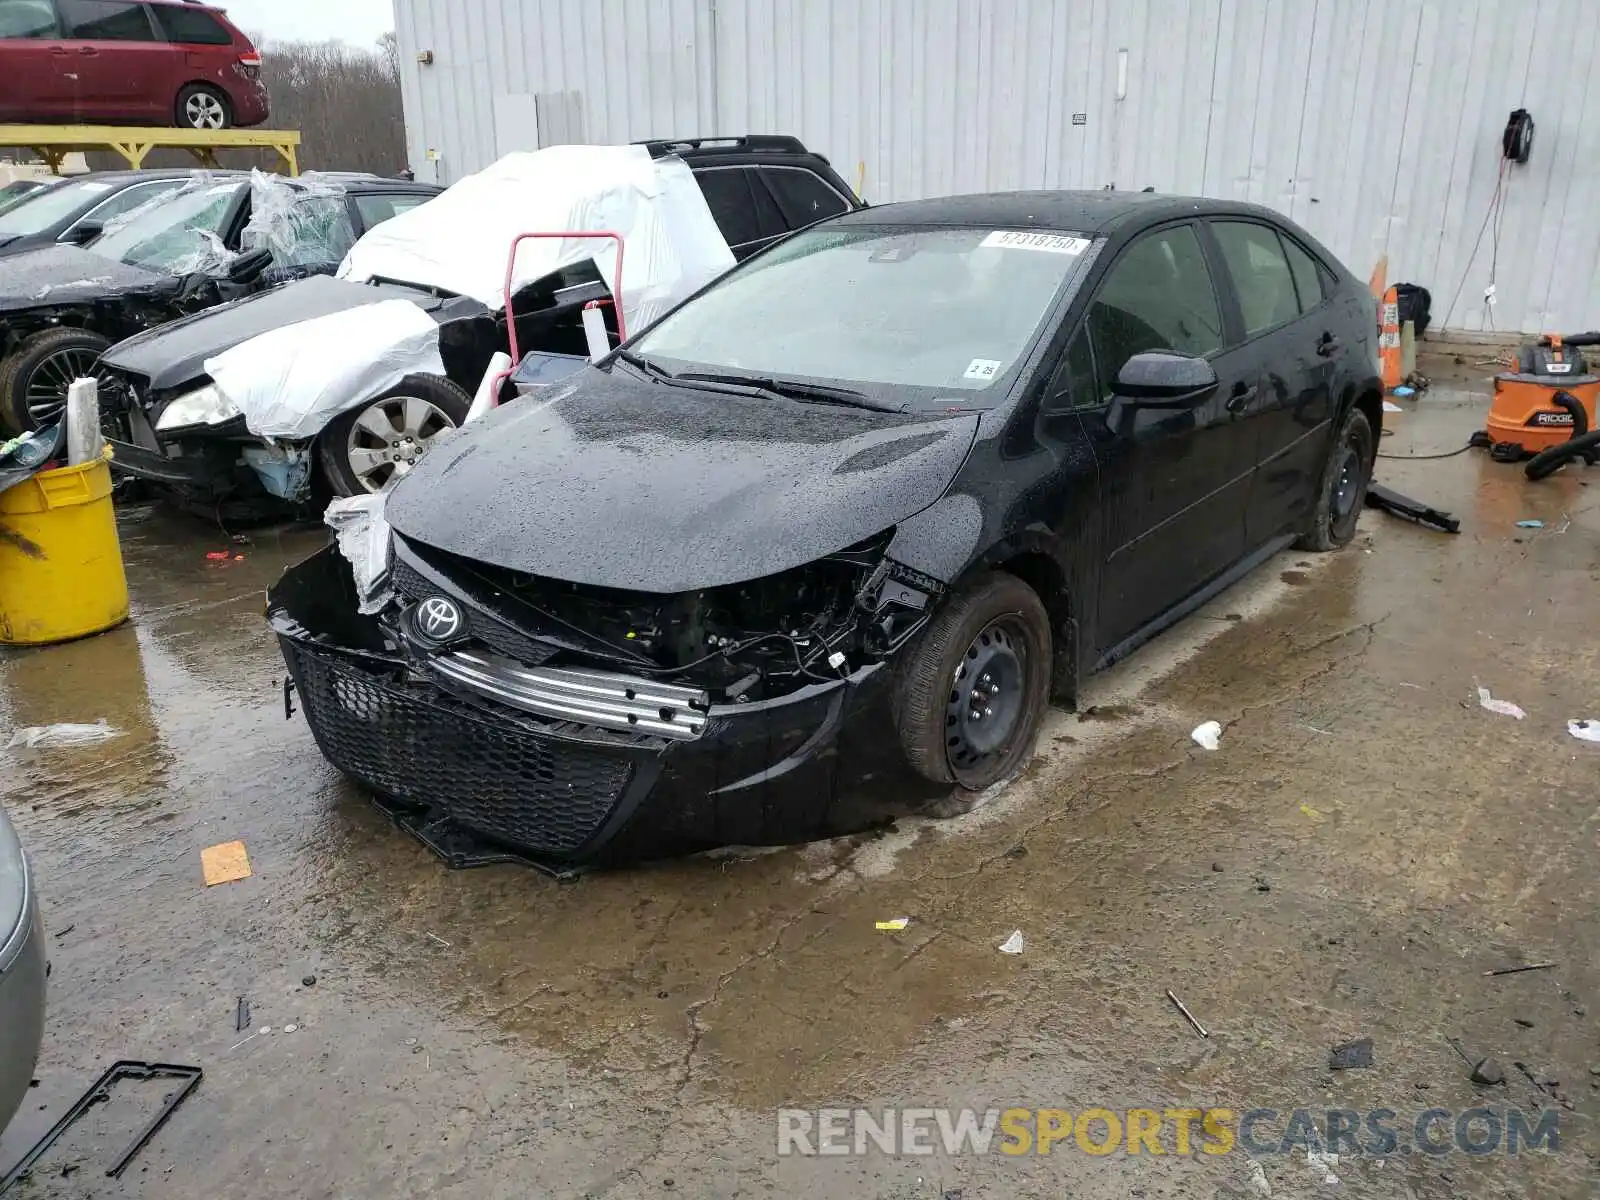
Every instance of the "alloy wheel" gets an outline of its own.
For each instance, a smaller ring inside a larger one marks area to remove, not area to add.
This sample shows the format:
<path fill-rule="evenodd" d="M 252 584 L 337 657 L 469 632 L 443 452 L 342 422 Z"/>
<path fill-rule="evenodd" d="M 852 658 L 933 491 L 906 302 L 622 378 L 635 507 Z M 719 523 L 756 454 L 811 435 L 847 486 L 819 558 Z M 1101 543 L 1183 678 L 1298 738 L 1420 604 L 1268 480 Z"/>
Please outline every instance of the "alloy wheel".
<path fill-rule="evenodd" d="M 376 492 L 410 471 L 442 433 L 457 426 L 455 421 L 438 406 L 420 397 L 393 396 L 374 403 L 362 412 L 351 427 L 347 438 L 346 455 L 351 473 L 367 491 Z"/>
<path fill-rule="evenodd" d="M 93 377 L 93 368 L 99 357 L 99 351 L 83 347 L 68 347 L 51 354 L 39 362 L 30 375 L 25 395 L 25 401 L 30 416 L 37 427 L 56 418 L 65 408 L 69 386 L 78 378 Z"/>
<path fill-rule="evenodd" d="M 980 770 L 986 762 L 1007 752 L 1024 707 L 1028 652 L 1025 633 L 1017 617 L 1008 615 L 992 621 L 977 634 L 960 661 L 951 683 L 946 710 L 946 755 L 958 776 Z"/>
<path fill-rule="evenodd" d="M 215 96 L 205 92 L 198 92 L 189 97 L 185 104 L 185 115 L 190 127 L 197 129 L 223 129 L 226 123 L 226 113 L 222 102 Z"/>

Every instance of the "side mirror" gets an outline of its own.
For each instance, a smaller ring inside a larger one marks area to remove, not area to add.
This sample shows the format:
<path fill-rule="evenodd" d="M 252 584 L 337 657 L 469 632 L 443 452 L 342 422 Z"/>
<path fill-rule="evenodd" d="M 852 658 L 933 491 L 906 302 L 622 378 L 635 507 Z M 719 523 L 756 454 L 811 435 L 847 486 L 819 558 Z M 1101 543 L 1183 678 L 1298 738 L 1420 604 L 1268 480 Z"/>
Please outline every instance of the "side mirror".
<path fill-rule="evenodd" d="M 226 274 L 229 280 L 236 283 L 246 283 L 261 275 L 273 263 L 271 250 L 263 248 L 242 253 L 229 264 Z"/>
<path fill-rule="evenodd" d="M 84 221 L 74 226 L 65 233 L 60 240 L 65 244 L 84 246 L 96 239 L 105 231 L 102 222 Z"/>
<path fill-rule="evenodd" d="M 1141 404 L 1177 407 L 1198 401 L 1218 386 L 1218 378 L 1210 362 L 1202 358 L 1162 351 L 1150 351 L 1134 355 L 1122 367 L 1116 377 L 1115 394 Z"/>

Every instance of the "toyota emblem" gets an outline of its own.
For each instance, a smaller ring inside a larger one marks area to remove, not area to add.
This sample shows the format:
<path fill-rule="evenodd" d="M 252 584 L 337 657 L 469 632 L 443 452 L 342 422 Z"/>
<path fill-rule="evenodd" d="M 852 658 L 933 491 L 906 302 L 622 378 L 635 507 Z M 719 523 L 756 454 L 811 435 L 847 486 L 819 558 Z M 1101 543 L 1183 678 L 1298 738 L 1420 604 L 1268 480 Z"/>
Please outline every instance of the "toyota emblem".
<path fill-rule="evenodd" d="M 464 624 L 462 614 L 457 605 L 449 599 L 435 596 L 425 600 L 418 606 L 414 619 L 417 632 L 430 641 L 443 644 L 456 637 L 462 630 Z"/>

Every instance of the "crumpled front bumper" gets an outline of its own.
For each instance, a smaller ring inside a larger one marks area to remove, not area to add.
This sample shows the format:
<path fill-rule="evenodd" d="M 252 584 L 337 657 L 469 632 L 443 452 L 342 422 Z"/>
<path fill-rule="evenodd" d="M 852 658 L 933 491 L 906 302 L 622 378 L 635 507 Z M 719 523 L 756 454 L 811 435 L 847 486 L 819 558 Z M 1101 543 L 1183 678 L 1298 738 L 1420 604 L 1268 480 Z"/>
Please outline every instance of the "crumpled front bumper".
<path fill-rule="evenodd" d="M 458 686 L 413 648 L 396 644 L 377 619 L 358 616 L 348 567 L 331 547 L 289 571 L 269 595 L 269 613 L 308 723 L 322 752 L 336 766 L 381 795 L 428 812 L 472 834 L 550 865 L 634 861 L 728 845 L 780 844 L 860 830 L 932 797 L 939 790 L 912 774 L 899 749 L 890 706 L 890 663 L 875 663 L 838 682 L 818 683 L 771 701 L 709 707 L 699 734 L 691 739 L 617 730 L 531 714 Z"/>

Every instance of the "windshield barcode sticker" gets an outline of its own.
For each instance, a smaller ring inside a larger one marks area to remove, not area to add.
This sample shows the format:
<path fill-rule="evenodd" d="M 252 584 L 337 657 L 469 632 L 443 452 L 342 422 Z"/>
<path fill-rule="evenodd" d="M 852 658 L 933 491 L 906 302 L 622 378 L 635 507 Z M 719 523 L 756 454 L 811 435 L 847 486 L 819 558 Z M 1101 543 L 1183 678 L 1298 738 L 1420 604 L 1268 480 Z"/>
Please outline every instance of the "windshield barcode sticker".
<path fill-rule="evenodd" d="M 997 230 L 986 236 L 980 245 L 987 248 L 1024 249 L 1077 256 L 1089 247 L 1090 239 L 1066 235 L 1007 230 Z"/>
<path fill-rule="evenodd" d="M 999 360 L 994 360 L 975 358 L 970 363 L 963 375 L 963 379 L 985 381 L 992 380 L 998 372 L 1002 364 Z"/>

